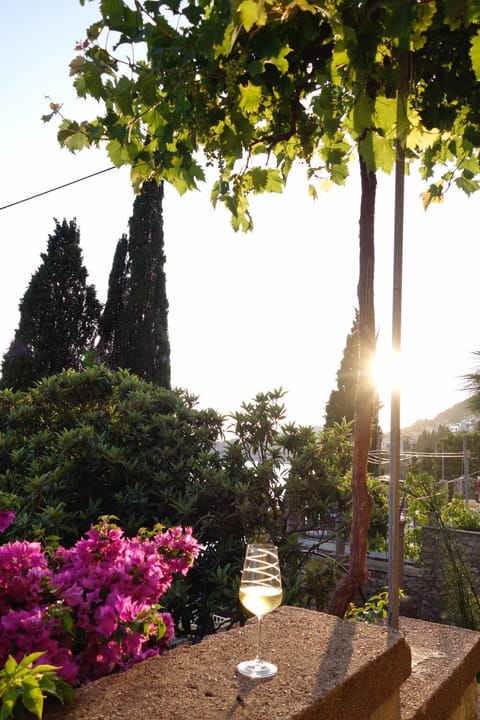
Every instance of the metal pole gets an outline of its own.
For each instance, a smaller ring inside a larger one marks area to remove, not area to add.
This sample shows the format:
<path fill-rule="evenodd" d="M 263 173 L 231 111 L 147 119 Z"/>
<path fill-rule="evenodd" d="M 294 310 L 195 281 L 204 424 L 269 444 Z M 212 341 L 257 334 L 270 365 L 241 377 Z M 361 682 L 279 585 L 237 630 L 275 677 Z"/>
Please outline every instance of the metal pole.
<path fill-rule="evenodd" d="M 395 179 L 394 240 L 392 318 L 392 353 L 394 358 L 399 358 L 401 347 L 402 276 L 403 260 L 404 189 L 405 173 L 405 151 L 401 133 L 404 123 L 407 88 L 408 56 L 406 52 L 401 59 L 401 78 L 397 101 L 397 129 Z M 388 589 L 389 597 L 388 624 L 397 630 L 399 621 L 399 591 L 400 559 L 404 549 L 400 547 L 400 501 L 399 490 L 401 469 L 400 464 L 400 389 L 396 382 L 391 393 L 390 456 L 388 556 Z"/>
<path fill-rule="evenodd" d="M 469 499 L 469 468 L 467 446 L 467 438 L 466 433 L 463 437 L 463 459 L 464 481 L 464 498 L 467 503 Z"/>

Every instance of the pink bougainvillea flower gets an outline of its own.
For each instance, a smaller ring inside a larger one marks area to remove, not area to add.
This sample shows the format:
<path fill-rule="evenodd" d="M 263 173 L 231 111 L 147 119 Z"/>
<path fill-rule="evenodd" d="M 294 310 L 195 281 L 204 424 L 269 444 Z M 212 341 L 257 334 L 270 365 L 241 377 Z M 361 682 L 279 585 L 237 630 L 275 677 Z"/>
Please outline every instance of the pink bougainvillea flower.
<path fill-rule="evenodd" d="M 59 675 L 72 684 L 84 684 L 92 680 L 127 668 L 137 662 L 166 651 L 174 635 L 174 623 L 169 613 L 160 611 L 159 599 L 171 586 L 174 573 L 186 574 L 201 548 L 189 529 L 173 528 L 150 539 L 138 537 L 127 538 L 117 526 L 106 522 L 90 529 L 80 541 L 70 548 L 59 547 L 52 557 L 46 556 L 38 542 L 17 542 L 0 545 L 0 668 L 10 653 L 19 659 L 30 652 L 43 651 L 47 662 L 60 666 Z"/>
<path fill-rule="evenodd" d="M 15 518 L 15 513 L 10 510 L 0 510 L 0 532 L 3 532 L 11 525 Z"/>

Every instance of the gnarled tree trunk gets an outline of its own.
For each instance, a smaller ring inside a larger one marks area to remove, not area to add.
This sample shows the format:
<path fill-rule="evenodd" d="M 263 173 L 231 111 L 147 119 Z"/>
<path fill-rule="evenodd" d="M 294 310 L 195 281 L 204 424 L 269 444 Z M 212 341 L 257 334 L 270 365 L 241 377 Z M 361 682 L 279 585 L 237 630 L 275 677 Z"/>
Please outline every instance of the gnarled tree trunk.
<path fill-rule="evenodd" d="M 375 390 L 371 373 L 371 366 L 375 351 L 374 271 L 375 252 L 374 243 L 374 226 L 376 187 L 376 174 L 367 170 L 364 160 L 360 157 L 361 183 L 361 204 L 359 230 L 359 276 L 358 287 L 359 317 L 359 373 L 355 409 L 353 436 L 352 511 L 352 525 L 350 543 L 350 560 L 348 572 L 339 582 L 335 588 L 328 608 L 329 613 L 343 617 L 356 592 L 365 584 L 366 574 L 367 536 L 373 504 L 367 485 L 368 452 L 370 447 L 372 422 L 375 400 Z"/>

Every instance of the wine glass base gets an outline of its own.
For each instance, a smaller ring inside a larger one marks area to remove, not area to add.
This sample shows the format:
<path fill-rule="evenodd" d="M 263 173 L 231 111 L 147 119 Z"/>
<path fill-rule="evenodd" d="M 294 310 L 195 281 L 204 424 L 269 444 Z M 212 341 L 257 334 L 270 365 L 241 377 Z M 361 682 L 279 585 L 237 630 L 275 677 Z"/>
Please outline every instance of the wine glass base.
<path fill-rule="evenodd" d="M 243 675 L 252 678 L 265 678 L 274 676 L 277 672 L 277 666 L 272 663 L 257 659 L 254 660 L 244 661 L 237 665 L 237 671 Z"/>

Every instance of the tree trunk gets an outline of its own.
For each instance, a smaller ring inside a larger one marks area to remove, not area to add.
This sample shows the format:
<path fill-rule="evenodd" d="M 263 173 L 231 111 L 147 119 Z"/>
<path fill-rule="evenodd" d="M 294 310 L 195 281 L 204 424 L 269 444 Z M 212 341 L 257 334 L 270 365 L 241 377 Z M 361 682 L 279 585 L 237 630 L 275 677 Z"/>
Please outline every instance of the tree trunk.
<path fill-rule="evenodd" d="M 329 613 L 343 617 L 349 604 L 366 581 L 366 568 L 367 536 L 373 504 L 367 485 L 367 475 L 368 455 L 371 439 L 372 421 L 376 394 L 371 374 L 371 366 L 375 351 L 374 273 L 375 250 L 374 245 L 374 224 L 376 189 L 376 173 L 368 171 L 362 158 L 360 156 L 361 184 L 361 202 L 359 236 L 359 275 L 358 288 L 359 314 L 359 373 L 355 409 L 353 436 L 352 509 L 352 524 L 350 544 L 350 560 L 348 572 L 339 582 L 335 588 L 328 608 Z"/>

